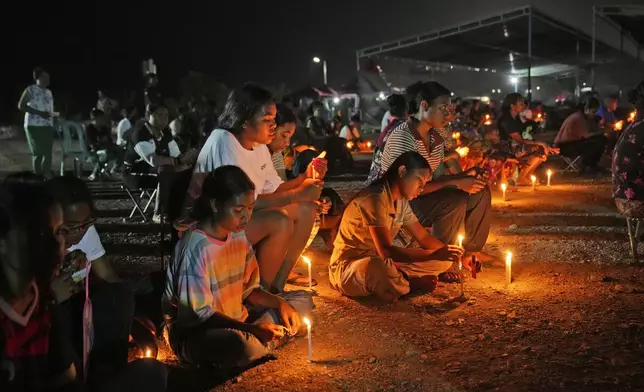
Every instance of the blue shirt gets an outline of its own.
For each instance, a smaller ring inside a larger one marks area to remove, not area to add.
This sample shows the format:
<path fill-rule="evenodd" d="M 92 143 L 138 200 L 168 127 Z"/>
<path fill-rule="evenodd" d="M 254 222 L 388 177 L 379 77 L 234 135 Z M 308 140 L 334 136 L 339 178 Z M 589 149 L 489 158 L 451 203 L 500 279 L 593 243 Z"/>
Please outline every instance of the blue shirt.
<path fill-rule="evenodd" d="M 607 124 L 615 123 L 617 120 L 615 113 L 616 112 L 610 111 L 608 111 L 606 107 L 602 106 L 597 112 L 596 115 L 602 118 L 603 121 Z"/>

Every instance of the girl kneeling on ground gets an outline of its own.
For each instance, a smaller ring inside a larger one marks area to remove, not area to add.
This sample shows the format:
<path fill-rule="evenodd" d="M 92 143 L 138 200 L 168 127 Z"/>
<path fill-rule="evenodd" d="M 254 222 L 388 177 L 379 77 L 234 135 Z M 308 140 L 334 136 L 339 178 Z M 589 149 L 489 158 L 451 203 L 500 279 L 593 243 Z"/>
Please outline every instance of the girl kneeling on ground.
<path fill-rule="evenodd" d="M 367 296 L 372 294 L 386 301 L 394 301 L 411 291 L 433 291 L 439 274 L 446 272 L 463 253 L 461 248 L 444 244 L 426 231 L 418 221 L 408 202 L 418 196 L 431 176 L 428 162 L 416 151 L 408 151 L 398 157 L 383 176 L 359 193 L 346 207 L 334 245 L 334 250 L 330 260 L 329 277 L 332 287 L 347 296 Z M 420 245 L 420 248 L 404 248 L 393 245 L 393 240 L 403 225 Z"/>
<path fill-rule="evenodd" d="M 166 286 L 162 304 L 168 330 L 168 342 L 177 356 L 186 362 L 201 363 L 212 363 L 226 367 L 246 366 L 266 355 L 275 347 L 297 333 L 301 324 L 300 315 L 309 315 L 313 305 L 310 292 L 296 291 L 283 293 L 279 296 L 271 294 L 261 288 L 259 267 L 251 246 L 244 232 L 252 213 L 255 201 L 254 192 L 256 187 L 243 170 L 235 166 L 220 166 L 205 178 L 201 195 L 192 212 L 198 223 L 183 234 L 175 249 L 172 261 L 167 272 Z"/>

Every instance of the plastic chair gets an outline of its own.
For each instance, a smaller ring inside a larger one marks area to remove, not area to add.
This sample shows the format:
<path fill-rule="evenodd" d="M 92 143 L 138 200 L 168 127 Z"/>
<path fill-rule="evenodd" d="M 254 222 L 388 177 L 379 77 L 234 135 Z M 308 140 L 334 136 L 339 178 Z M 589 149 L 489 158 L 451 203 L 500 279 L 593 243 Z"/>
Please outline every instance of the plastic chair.
<path fill-rule="evenodd" d="M 91 159 L 92 155 L 87 147 L 84 126 L 80 123 L 65 120 L 61 120 L 58 127 L 62 137 L 62 148 L 63 152 L 60 169 L 60 175 L 64 176 L 64 166 L 67 159 L 72 158 L 74 159 L 74 171 L 75 175 L 80 176 L 83 162 Z"/>

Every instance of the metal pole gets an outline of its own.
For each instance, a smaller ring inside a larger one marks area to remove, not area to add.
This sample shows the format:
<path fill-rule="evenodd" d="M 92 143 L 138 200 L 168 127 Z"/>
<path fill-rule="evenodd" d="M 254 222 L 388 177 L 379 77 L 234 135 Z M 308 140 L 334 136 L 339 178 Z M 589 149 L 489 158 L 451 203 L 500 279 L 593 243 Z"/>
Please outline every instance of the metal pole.
<path fill-rule="evenodd" d="M 323 71 L 324 81 L 325 87 L 327 84 L 327 61 L 325 60 L 323 60 Z"/>
<path fill-rule="evenodd" d="M 579 65 L 580 59 L 580 45 L 579 41 L 577 41 L 576 46 L 576 62 L 577 64 L 576 68 L 575 83 L 575 94 L 577 98 L 579 98 L 581 94 L 580 81 L 580 63 Z"/>
<path fill-rule="evenodd" d="M 532 93 L 531 67 L 532 51 L 532 30 L 533 26 L 532 21 L 532 10 L 531 8 L 528 20 L 528 82 L 528 89 L 527 100 L 529 105 L 531 103 Z"/>
<path fill-rule="evenodd" d="M 360 57 L 358 52 L 356 52 L 356 59 L 357 71 L 360 71 Z"/>
<path fill-rule="evenodd" d="M 593 6 L 593 10 L 592 33 L 592 44 L 591 67 L 591 87 L 594 92 L 595 80 L 595 72 L 596 50 L 596 19 L 597 13 L 596 6 Z"/>

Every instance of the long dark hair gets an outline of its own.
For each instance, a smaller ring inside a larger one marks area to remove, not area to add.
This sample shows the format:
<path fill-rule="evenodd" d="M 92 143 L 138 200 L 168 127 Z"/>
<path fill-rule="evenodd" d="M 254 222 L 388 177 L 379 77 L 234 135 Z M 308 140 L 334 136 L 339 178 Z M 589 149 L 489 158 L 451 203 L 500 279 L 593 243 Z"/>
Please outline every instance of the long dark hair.
<path fill-rule="evenodd" d="M 255 190 L 255 185 L 240 167 L 229 165 L 219 167 L 212 172 L 208 174 L 204 181 L 201 195 L 197 200 L 192 213 L 192 216 L 195 220 L 200 221 L 212 216 L 211 201 L 213 200 L 218 204 L 222 205 L 228 202 L 238 195 Z"/>
<path fill-rule="evenodd" d="M 430 166 L 426 159 L 416 151 L 408 151 L 401 154 L 392 164 L 385 173 L 372 183 L 371 185 L 378 185 L 387 182 L 392 183 L 398 176 L 399 167 L 405 166 L 408 172 L 415 170 L 427 169 L 431 170 Z"/>
<path fill-rule="evenodd" d="M 261 110 L 264 105 L 274 102 L 273 95 L 268 91 L 254 84 L 248 83 L 233 90 L 229 95 L 223 111 L 219 117 L 218 122 L 218 127 L 225 129 L 234 134 L 238 134 L 241 130 L 243 125 L 249 121 Z"/>
<path fill-rule="evenodd" d="M 43 178 L 32 174 L 22 173 L 17 173 L 6 178 L 0 187 L 0 296 L 5 299 L 12 299 L 22 294 L 31 280 L 36 278 L 43 294 L 48 291 L 49 283 L 55 269 L 61 262 L 60 248 L 51 226 L 51 208 L 57 204 L 45 188 Z"/>
<path fill-rule="evenodd" d="M 522 95 L 518 93 L 508 93 L 504 98 L 501 109 L 502 114 L 511 114 L 511 106 L 516 104 L 520 99 L 524 99 Z"/>
<path fill-rule="evenodd" d="M 296 124 L 297 120 L 295 115 L 292 110 L 283 104 L 277 104 L 277 112 L 275 120 L 277 127 L 282 126 L 285 124 L 290 123 Z"/>

